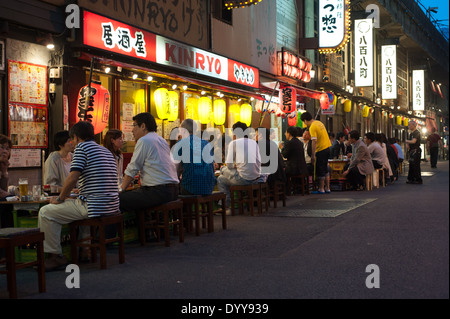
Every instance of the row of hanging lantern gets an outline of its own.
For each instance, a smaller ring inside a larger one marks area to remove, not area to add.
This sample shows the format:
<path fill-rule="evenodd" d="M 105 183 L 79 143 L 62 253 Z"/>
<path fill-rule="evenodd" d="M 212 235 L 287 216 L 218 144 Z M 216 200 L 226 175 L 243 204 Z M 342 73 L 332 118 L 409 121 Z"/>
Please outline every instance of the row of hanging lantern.
<path fill-rule="evenodd" d="M 195 97 L 188 97 L 185 104 L 187 117 L 200 121 L 201 124 L 206 124 L 213 121 L 215 125 L 224 125 L 226 118 L 226 103 L 224 99 L 219 98 L 212 101 L 210 97 L 204 96 L 199 98 Z M 158 118 L 163 120 L 174 121 L 178 118 L 178 109 L 179 102 L 178 93 L 174 91 L 170 91 L 164 88 L 158 88 L 154 94 L 156 109 Z M 252 118 L 252 108 L 250 104 L 246 103 L 241 105 L 237 104 L 230 105 L 229 112 L 234 118 L 235 122 L 240 121 L 245 123 L 250 126 Z"/>
<path fill-rule="evenodd" d="M 294 54 L 286 51 L 282 51 L 278 53 L 278 58 L 280 69 L 281 67 L 280 73 L 282 76 L 286 76 L 294 79 L 301 80 L 306 83 L 310 82 L 311 78 L 310 72 L 312 67 L 311 63 L 305 59 Z"/>

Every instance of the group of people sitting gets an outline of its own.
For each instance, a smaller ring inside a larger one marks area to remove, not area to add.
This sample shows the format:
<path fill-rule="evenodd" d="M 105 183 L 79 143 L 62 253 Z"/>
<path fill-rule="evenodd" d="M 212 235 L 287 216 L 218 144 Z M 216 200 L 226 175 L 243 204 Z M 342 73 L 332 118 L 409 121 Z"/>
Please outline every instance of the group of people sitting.
<path fill-rule="evenodd" d="M 390 177 L 397 168 L 401 152 L 395 151 L 393 145 L 371 133 L 364 135 L 367 146 L 360 140 L 358 131 L 351 131 L 346 144 L 344 135 L 340 133 L 332 144 L 323 123 L 313 119 L 310 113 L 303 113 L 301 119 L 307 128 L 287 127 L 285 146 L 280 150 L 276 143 L 270 139 L 270 130 L 259 127 L 254 140 L 250 134 L 246 123 L 238 122 L 233 125 L 233 140 L 226 145 L 223 164 L 217 178 L 214 170 L 220 168 L 215 161 L 213 144 L 199 137 L 197 123 L 191 119 L 184 120 L 180 126 L 179 138 L 171 150 L 167 141 L 157 134 L 157 125 L 154 117 L 148 111 L 134 116 L 132 132 L 136 143 L 130 162 L 124 171 L 121 150 L 124 142 L 121 130 L 110 130 L 105 134 L 103 146 L 95 142 L 93 125 L 86 121 L 77 122 L 69 131 L 58 132 L 54 138 L 55 151 L 50 154 L 45 163 L 44 175 L 45 183 L 59 186 L 59 196 L 50 198 L 50 203 L 39 210 L 38 227 L 45 233 L 44 250 L 47 254 L 46 269 L 50 271 L 68 263 L 61 249 L 60 236 L 62 225 L 81 219 L 107 214 L 138 210 L 156 206 L 177 199 L 179 195 L 207 195 L 212 193 L 216 185 L 218 190 L 226 194 L 226 206 L 228 212 L 231 200 L 230 186 L 266 182 L 271 186 L 276 181 L 287 182 L 290 176 L 303 175 L 315 176 L 318 181 L 318 194 L 330 193 L 330 172 L 327 159 L 344 154 L 352 158 L 344 173 L 355 188 L 362 183 L 362 177 L 380 166 L 389 170 Z M 140 187 L 131 190 L 127 189 L 139 175 Z M 349 152 L 348 144 L 352 145 L 353 150 Z M 397 159 L 391 160 L 392 153 Z"/>

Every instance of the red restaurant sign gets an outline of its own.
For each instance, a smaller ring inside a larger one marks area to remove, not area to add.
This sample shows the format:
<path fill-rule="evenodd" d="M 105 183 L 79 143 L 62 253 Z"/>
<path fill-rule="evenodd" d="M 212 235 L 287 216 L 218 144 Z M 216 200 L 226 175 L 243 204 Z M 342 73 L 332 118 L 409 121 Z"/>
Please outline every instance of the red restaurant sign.
<path fill-rule="evenodd" d="M 88 46 L 94 47 L 124 55 L 181 69 L 219 79 L 228 81 L 255 88 L 259 88 L 259 69 L 204 50 L 163 37 L 87 11 L 83 12 L 83 43 Z"/>

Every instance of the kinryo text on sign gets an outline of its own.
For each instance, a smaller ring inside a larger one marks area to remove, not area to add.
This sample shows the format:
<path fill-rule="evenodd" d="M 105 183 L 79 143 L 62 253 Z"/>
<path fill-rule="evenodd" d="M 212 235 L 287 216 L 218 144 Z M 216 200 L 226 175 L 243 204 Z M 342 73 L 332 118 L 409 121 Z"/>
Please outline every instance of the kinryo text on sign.
<path fill-rule="evenodd" d="M 381 79 L 382 87 L 382 99 L 397 99 L 397 73 L 396 50 L 396 45 L 385 45 L 381 47 L 381 69 L 382 75 Z"/>
<path fill-rule="evenodd" d="M 372 19 L 360 19 L 354 21 L 355 45 L 354 44 L 355 52 L 355 86 L 358 87 L 373 86 L 373 30 L 372 26 L 373 22 Z"/>
<path fill-rule="evenodd" d="M 259 88 L 259 69 L 201 49 L 184 44 L 125 24 L 84 10 L 83 15 L 83 43 L 86 45 L 110 51 L 120 54 L 161 64 L 228 81 L 255 88 Z"/>
<path fill-rule="evenodd" d="M 412 73 L 412 96 L 413 110 L 416 111 L 422 111 L 425 109 L 424 98 L 425 98 L 424 91 L 424 70 L 413 70 Z"/>

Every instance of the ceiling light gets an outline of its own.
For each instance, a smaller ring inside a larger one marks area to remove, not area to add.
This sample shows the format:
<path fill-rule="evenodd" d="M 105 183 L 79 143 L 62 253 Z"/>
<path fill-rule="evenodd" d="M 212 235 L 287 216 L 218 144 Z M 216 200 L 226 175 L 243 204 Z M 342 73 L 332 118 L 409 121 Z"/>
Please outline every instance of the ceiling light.
<path fill-rule="evenodd" d="M 105 71 L 104 69 L 105 73 L 109 73 L 111 69 L 109 68 L 111 67 L 105 67 Z"/>
<path fill-rule="evenodd" d="M 147 78 L 147 82 L 148 80 L 149 82 L 153 80 L 153 77 L 152 76 L 148 76 Z"/>
<path fill-rule="evenodd" d="M 187 85 L 183 85 L 182 88 L 183 90 L 187 90 L 188 86 Z"/>
<path fill-rule="evenodd" d="M 138 74 L 137 76 L 137 74 L 133 74 L 132 78 L 135 79 L 137 79 Z"/>
<path fill-rule="evenodd" d="M 202 90 L 201 93 L 201 95 L 205 95 L 206 93 L 207 92 Z"/>
<path fill-rule="evenodd" d="M 175 84 L 174 85 L 173 83 L 172 88 L 174 91 L 177 87 L 177 85 Z"/>

